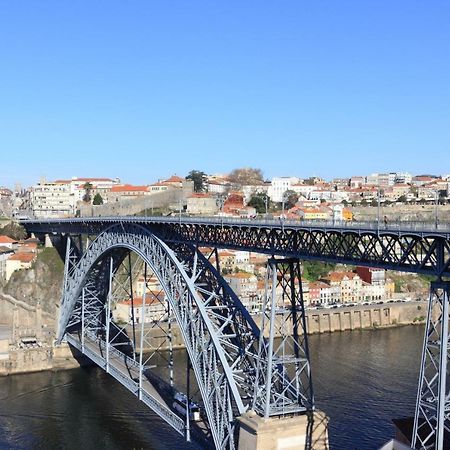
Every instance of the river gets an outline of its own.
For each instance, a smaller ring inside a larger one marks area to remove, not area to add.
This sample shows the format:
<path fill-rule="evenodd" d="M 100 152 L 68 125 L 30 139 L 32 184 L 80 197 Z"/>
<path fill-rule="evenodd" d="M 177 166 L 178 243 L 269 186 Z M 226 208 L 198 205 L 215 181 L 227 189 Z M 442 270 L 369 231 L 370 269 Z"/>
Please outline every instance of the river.
<path fill-rule="evenodd" d="M 93 367 L 53 373 L 45 372 L 0 378 L 0 449 L 81 449 L 85 450 L 154 449 L 193 449 L 198 447 L 188 444 L 111 377 L 99 369 Z M 327 334 L 310 336 L 310 347 L 316 405 L 330 416 L 330 442 L 332 450 L 375 450 L 395 434 L 391 419 L 413 415 L 423 333 L 423 327 L 409 326 L 397 328 Z"/>

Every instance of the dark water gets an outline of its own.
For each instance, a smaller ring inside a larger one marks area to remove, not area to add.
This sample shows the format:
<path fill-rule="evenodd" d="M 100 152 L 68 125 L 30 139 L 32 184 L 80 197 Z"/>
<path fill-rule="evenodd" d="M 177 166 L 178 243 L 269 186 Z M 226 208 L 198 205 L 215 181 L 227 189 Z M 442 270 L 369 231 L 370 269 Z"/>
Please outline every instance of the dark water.
<path fill-rule="evenodd" d="M 54 373 L 49 372 L 0 378 L 0 449 L 149 449 L 194 449 L 151 412 L 118 383 L 99 369 L 90 368 Z M 333 450 L 376 449 L 393 436 L 392 418 L 413 415 L 423 327 L 404 327 L 395 329 L 339 333 L 310 337 L 310 344 L 317 406 L 330 416 L 330 443 Z"/>

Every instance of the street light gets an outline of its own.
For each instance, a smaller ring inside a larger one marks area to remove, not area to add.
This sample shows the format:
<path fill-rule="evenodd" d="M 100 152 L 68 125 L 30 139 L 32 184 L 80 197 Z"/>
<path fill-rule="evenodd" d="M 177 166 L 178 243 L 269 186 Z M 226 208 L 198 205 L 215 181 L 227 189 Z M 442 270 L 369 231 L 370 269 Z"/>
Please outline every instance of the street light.
<path fill-rule="evenodd" d="M 377 226 L 379 232 L 380 222 L 380 188 L 378 184 L 377 195 Z"/>
<path fill-rule="evenodd" d="M 282 197 L 282 213 L 281 218 L 284 219 L 284 213 L 285 205 L 285 201 L 286 201 L 288 197 L 287 195 L 287 191 L 284 191 Z"/>
<path fill-rule="evenodd" d="M 438 225 L 438 190 L 435 190 L 435 228 L 437 231 Z"/>

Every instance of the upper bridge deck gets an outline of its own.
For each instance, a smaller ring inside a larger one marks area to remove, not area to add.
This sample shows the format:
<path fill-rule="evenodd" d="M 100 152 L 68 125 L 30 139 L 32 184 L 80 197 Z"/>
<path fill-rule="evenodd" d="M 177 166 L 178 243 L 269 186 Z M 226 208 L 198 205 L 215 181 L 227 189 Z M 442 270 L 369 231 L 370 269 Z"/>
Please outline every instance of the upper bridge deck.
<path fill-rule="evenodd" d="M 262 253 L 270 255 L 378 267 L 388 269 L 444 276 L 450 276 L 450 223 L 396 222 L 344 222 L 322 221 L 298 221 L 274 219 L 241 219 L 218 217 L 166 217 L 118 216 L 116 217 L 103 217 L 33 220 L 24 220 L 20 222 L 30 233 L 71 234 L 97 235 L 111 226 L 117 224 L 136 224 L 151 229 L 167 242 L 185 242 L 203 246 L 244 250 Z"/>

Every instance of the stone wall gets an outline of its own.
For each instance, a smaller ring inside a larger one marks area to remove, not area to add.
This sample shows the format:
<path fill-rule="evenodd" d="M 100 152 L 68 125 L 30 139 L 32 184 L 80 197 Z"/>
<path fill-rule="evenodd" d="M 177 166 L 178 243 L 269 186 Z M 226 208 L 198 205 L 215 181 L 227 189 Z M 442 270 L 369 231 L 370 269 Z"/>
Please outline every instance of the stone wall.
<path fill-rule="evenodd" d="M 382 206 L 380 210 L 380 218 L 387 217 L 388 221 L 394 222 L 395 221 L 417 221 L 434 222 L 435 218 L 435 206 L 430 204 L 426 205 L 406 205 L 402 204 L 398 205 L 395 204 L 391 206 Z M 377 217 L 378 211 L 377 207 L 353 207 L 352 210 L 355 220 L 370 221 L 375 221 Z M 438 219 L 440 223 L 445 222 L 450 222 L 450 205 L 438 205 Z"/>
<path fill-rule="evenodd" d="M 377 305 L 364 305 L 348 308 L 342 308 L 314 310 L 308 310 L 307 315 L 307 328 L 309 334 L 324 333 L 362 329 L 371 329 L 401 325 L 425 323 L 427 309 L 427 302 L 409 302 L 405 303 L 388 303 Z M 163 335 L 159 327 L 151 328 L 149 323 L 146 327 L 147 339 L 152 338 L 153 346 L 167 349 L 167 344 Z M 179 348 L 184 348 L 184 343 L 178 325 L 172 326 L 172 344 L 174 349 Z M 136 329 L 137 348 L 139 351 L 140 345 L 140 325 Z M 252 316 L 259 327 L 261 320 L 261 315 Z M 132 327 L 128 325 L 127 330 L 128 336 L 133 337 Z M 164 325 L 162 329 L 166 329 Z"/>
<path fill-rule="evenodd" d="M 79 366 L 78 362 L 73 357 L 70 348 L 66 343 L 59 346 L 54 346 L 45 344 L 37 348 L 18 348 L 10 345 L 8 358 L 0 359 L 0 376 L 49 370 L 58 370 L 74 368 Z"/>
<path fill-rule="evenodd" d="M 174 210 L 178 210 L 180 201 L 185 206 L 187 196 L 192 193 L 192 189 L 171 189 L 167 191 L 146 196 L 141 196 L 137 198 L 108 203 L 101 205 L 87 205 L 81 204 L 79 208 L 81 217 L 90 217 L 121 216 L 135 215 L 145 210 L 151 215 L 152 208 L 170 208 Z"/>

